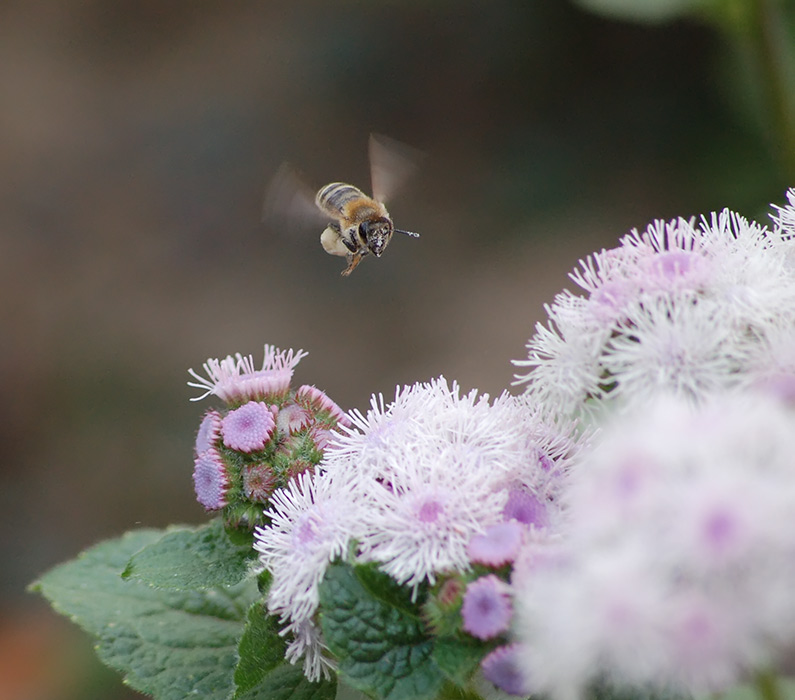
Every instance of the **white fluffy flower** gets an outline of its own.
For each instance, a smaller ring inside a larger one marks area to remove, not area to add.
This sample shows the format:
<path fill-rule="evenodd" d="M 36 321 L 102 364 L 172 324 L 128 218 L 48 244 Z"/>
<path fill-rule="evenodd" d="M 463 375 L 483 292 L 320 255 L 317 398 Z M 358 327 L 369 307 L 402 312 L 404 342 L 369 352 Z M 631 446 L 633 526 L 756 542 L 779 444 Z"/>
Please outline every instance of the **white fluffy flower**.
<path fill-rule="evenodd" d="M 330 475 L 305 472 L 290 482 L 287 487 L 274 493 L 270 509 L 265 513 L 272 519 L 269 526 L 256 529 L 254 547 L 260 554 L 260 563 L 273 574 L 273 578 L 268 597 L 269 611 L 295 623 L 309 620 L 315 613 L 318 603 L 318 587 L 329 563 L 343 554 L 353 533 L 358 529 L 358 512 L 351 496 L 351 485 L 341 480 L 334 480 Z"/>
<path fill-rule="evenodd" d="M 763 353 L 780 329 L 795 326 L 795 190 L 789 191 L 789 206 L 779 208 L 771 230 L 726 210 L 698 222 L 682 219 L 651 224 L 644 232 L 633 231 L 622 239 L 619 248 L 589 255 L 571 275 L 586 296 L 562 292 L 548 309 L 549 326 L 538 326 L 528 345 L 528 359 L 515 362 L 532 370 L 516 380 L 528 383 L 527 391 L 551 411 L 573 416 L 593 406 L 593 400 L 618 399 L 631 407 L 658 392 L 675 391 L 698 403 L 713 390 L 745 385 L 756 367 L 767 364 Z"/>
<path fill-rule="evenodd" d="M 303 673 L 310 682 L 317 682 L 321 677 L 330 679 L 335 666 L 333 661 L 327 654 L 327 648 L 323 641 L 319 626 L 310 619 L 305 619 L 290 624 L 281 631 L 281 636 L 287 636 L 291 638 L 285 653 L 286 660 L 294 664 L 303 658 Z"/>
<path fill-rule="evenodd" d="M 274 576 L 268 595 L 268 609 L 282 618 L 284 634 L 290 637 L 289 659 L 304 659 L 305 674 L 312 679 L 325 672 L 327 663 L 316 619 L 319 601 L 318 587 L 331 560 L 351 555 L 356 562 L 375 562 L 395 580 L 414 588 L 444 572 L 469 570 L 471 561 L 469 546 L 474 537 L 511 518 L 522 524 L 535 519 L 539 529 L 555 520 L 563 475 L 581 452 L 583 439 L 575 435 L 575 424 L 551 420 L 526 397 L 501 396 L 492 402 L 473 391 L 462 396 L 458 386 L 441 379 L 396 390 L 395 400 L 388 406 L 382 397 L 374 397 L 366 415 L 356 411 L 349 413 L 351 424 L 333 435 L 316 474 L 306 473 L 272 497 L 269 526 L 256 529 L 256 546 L 262 564 Z"/>
<path fill-rule="evenodd" d="M 589 682 L 601 677 L 625 684 L 648 684 L 698 693 L 722 690 L 750 671 L 775 663 L 795 641 L 795 595 L 792 590 L 795 569 L 795 415 L 789 407 L 765 394 L 717 395 L 697 408 L 680 399 L 664 399 L 624 416 L 605 431 L 598 446 L 571 475 L 565 536 L 551 556 L 527 556 L 516 579 L 520 612 L 519 628 L 533 689 L 566 699 L 576 697 Z"/>
<path fill-rule="evenodd" d="M 393 464 L 388 484 L 372 481 L 365 525 L 359 537 L 362 559 L 380 562 L 384 571 L 400 582 L 414 586 L 425 580 L 434 581 L 436 573 L 448 570 L 465 571 L 469 566 L 468 544 L 472 537 L 484 531 L 486 527 L 502 520 L 502 512 L 508 497 L 508 491 L 501 487 L 504 475 L 498 465 L 486 463 L 464 449 L 451 447 L 447 450 L 431 455 L 423 455 L 421 450 L 407 450 L 407 459 L 401 464 Z M 433 463 L 423 463 L 423 457 L 431 457 Z"/>

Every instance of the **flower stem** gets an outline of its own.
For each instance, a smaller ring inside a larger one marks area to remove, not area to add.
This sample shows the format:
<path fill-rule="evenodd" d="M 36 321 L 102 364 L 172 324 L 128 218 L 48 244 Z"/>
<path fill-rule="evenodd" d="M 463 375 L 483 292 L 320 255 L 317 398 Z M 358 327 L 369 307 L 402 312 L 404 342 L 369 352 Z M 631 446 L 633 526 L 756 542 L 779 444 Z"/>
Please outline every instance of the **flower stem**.
<path fill-rule="evenodd" d="M 758 63 L 764 98 L 772 132 L 774 153 L 781 161 L 785 175 L 790 184 L 795 183 L 795 103 L 792 98 L 792 84 L 793 56 L 791 31 L 778 0 L 750 0 L 750 10 L 751 38 Z"/>
<path fill-rule="evenodd" d="M 756 673 L 754 679 L 755 688 L 760 700 L 783 700 L 776 674 L 770 670 L 764 670 Z"/>

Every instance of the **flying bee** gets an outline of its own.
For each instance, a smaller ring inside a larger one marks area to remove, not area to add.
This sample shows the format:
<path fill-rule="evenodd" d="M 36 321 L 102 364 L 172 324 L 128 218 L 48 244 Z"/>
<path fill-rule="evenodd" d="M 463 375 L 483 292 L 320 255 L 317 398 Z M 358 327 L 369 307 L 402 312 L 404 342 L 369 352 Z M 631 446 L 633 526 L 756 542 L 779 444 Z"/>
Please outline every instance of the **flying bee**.
<path fill-rule="evenodd" d="M 395 228 L 384 202 L 395 192 L 416 169 L 419 153 L 390 139 L 371 135 L 369 145 L 373 197 L 369 197 L 355 186 L 340 182 L 333 182 L 321 188 L 314 197 L 314 214 L 320 214 L 327 224 L 320 237 L 321 245 L 328 254 L 346 257 L 347 265 L 341 274 L 348 277 L 366 255 L 381 256 L 396 232 L 415 238 L 419 237 L 418 233 Z M 288 166 L 283 166 L 271 187 L 265 202 L 265 218 L 274 211 L 303 214 L 308 219 L 307 202 L 307 188 Z"/>

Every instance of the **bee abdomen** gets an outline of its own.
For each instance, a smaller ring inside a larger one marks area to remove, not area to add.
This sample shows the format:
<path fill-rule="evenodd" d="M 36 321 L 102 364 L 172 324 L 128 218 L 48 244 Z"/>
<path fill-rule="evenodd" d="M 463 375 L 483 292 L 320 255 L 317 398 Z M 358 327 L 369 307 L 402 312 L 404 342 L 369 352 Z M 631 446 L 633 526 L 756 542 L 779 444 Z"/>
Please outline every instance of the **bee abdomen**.
<path fill-rule="evenodd" d="M 335 182 L 322 187 L 318 192 L 315 199 L 316 205 L 322 210 L 330 214 L 338 214 L 343 212 L 346 205 L 351 202 L 359 200 L 366 197 L 359 189 L 351 185 L 339 182 Z"/>

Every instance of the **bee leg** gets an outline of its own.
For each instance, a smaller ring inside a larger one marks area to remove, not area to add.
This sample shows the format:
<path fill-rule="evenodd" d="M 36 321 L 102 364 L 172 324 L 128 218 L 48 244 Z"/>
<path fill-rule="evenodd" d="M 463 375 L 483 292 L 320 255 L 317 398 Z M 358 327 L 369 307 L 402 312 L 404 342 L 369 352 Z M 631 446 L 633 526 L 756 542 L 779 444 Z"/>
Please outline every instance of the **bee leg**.
<path fill-rule="evenodd" d="M 363 257 L 363 255 L 358 253 L 350 254 L 347 256 L 348 264 L 347 268 L 341 272 L 342 276 L 349 276 L 352 272 L 359 264 Z"/>

